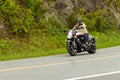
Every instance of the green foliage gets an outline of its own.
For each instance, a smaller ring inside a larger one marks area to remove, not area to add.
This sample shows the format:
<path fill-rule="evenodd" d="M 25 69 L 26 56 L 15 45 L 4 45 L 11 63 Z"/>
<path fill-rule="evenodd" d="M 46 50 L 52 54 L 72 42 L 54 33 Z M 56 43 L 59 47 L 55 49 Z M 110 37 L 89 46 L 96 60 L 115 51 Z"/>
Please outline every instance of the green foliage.
<path fill-rule="evenodd" d="M 65 38 L 61 37 L 58 37 L 64 35 L 62 31 L 61 33 L 61 29 L 63 31 L 61 28 L 62 24 L 57 21 L 57 19 L 53 17 L 55 16 L 47 17 L 47 19 L 44 15 L 46 11 L 43 7 L 42 9 L 42 4 L 38 1 L 40 0 L 31 1 L 33 0 L 25 0 L 25 7 L 17 5 L 15 1 L 13 0 L 6 0 L 0 7 L 1 8 L 0 13 L 0 14 L 3 20 L 2 21 L 6 27 L 11 38 L 10 39 L 12 40 L 0 40 L 1 42 L 0 48 L 1 54 L 8 54 L 6 55 L 17 53 L 21 54 L 22 53 L 31 53 L 31 52 L 39 49 L 42 50 L 48 50 L 60 48 L 64 48 L 62 47 L 65 46 L 65 43 L 62 43 L 65 41 L 61 41 Z M 26 41 L 24 38 L 24 37 L 28 39 Z M 55 34 L 59 35 L 60 36 L 55 36 L 57 35 Z M 36 35 L 40 35 L 41 36 L 36 36 Z M 49 35 L 49 39 L 48 37 Z M 51 46 L 52 44 L 52 48 Z M 18 37 L 15 37 L 16 36 Z M 60 44 L 62 45 L 59 45 Z"/>
<path fill-rule="evenodd" d="M 86 24 L 89 31 L 95 31 L 104 32 L 109 29 L 113 29 L 112 30 L 117 28 L 116 22 L 112 17 L 112 13 L 106 10 L 102 10 L 100 6 L 96 6 L 96 11 L 95 12 L 91 12 L 87 13 L 87 11 L 83 8 L 79 8 L 81 9 L 77 11 L 68 18 L 68 23 L 70 28 L 74 26 L 77 18 L 79 17 L 83 19 L 83 20 Z"/>
<path fill-rule="evenodd" d="M 64 27 L 59 19 L 61 19 L 62 18 L 58 17 L 62 15 L 62 10 L 59 11 L 60 14 L 58 14 L 59 16 L 46 14 L 47 10 L 44 4 L 44 7 L 43 4 L 42 0 L 0 0 L 0 23 L 3 23 L 4 26 L 6 31 L 9 36 L 7 38 L 1 39 L 0 40 L 0 60 L 13 59 L 23 58 L 30 57 L 42 56 L 51 55 L 57 54 L 66 53 L 65 44 L 66 35 L 63 32 Z M 83 20 L 87 25 L 87 27 L 90 32 L 92 31 L 92 35 L 95 36 L 95 37 L 97 41 L 97 47 L 99 48 L 104 47 L 113 46 L 112 44 L 108 44 L 114 42 L 113 44 L 115 45 L 119 45 L 120 44 L 118 39 L 119 37 L 119 35 L 111 34 L 106 35 L 104 33 L 108 33 L 109 32 L 106 32 L 108 29 L 113 30 L 116 28 L 116 23 L 111 16 L 112 15 L 111 12 L 104 10 L 102 10 L 100 6 L 96 6 L 96 11 L 94 12 L 89 12 L 89 13 L 84 9 L 86 8 L 81 8 L 74 13 L 67 19 L 68 27 L 71 28 L 75 25 L 76 18 L 81 17 Z M 111 3 L 109 2 L 113 0 L 106 0 L 106 3 Z M 54 1 L 55 0 L 46 0 L 50 2 L 47 3 Z M 106 43 L 103 45 L 101 45 L 101 43 Z M 112 39 L 112 36 L 116 36 L 114 37 Z M 100 32 L 105 32 L 103 33 L 99 33 Z M 111 37 L 111 39 L 108 38 Z M 107 36 L 110 35 L 109 37 Z M 101 36 L 103 37 L 98 37 Z M 108 43 L 107 41 L 108 39 Z"/>
<path fill-rule="evenodd" d="M 5 40 L 0 40 L 0 54 L 4 52 L 3 51 L 5 48 L 7 44 L 7 41 Z"/>
<path fill-rule="evenodd" d="M 119 3 L 117 3 L 120 9 L 120 0 L 115 0 Z"/>
<path fill-rule="evenodd" d="M 2 16 L 3 20 L 3 21 L 8 31 L 10 36 L 14 35 L 18 35 L 18 36 L 20 35 L 24 35 L 28 33 L 29 29 L 33 28 L 32 27 L 33 22 L 32 24 L 33 20 L 34 22 L 34 16 L 33 18 L 31 10 L 24 8 L 20 8 L 20 7 L 18 4 L 17 6 L 14 0 L 5 0 L 4 2 L 0 7 L 1 10 L 0 11 L 2 13 L 3 17 Z M 1 1 L 0 3 L 2 3 Z"/>
<path fill-rule="evenodd" d="M 34 8 L 36 4 L 36 2 L 37 4 L 39 0 L 23 0 L 25 7 L 30 8 L 28 9 L 34 10 Z"/>
<path fill-rule="evenodd" d="M 39 0 L 26 0 L 22 1 L 24 2 L 26 8 L 30 9 L 31 11 L 32 9 L 33 15 L 34 17 L 36 22 L 39 22 L 40 18 L 44 18 L 44 15 L 46 11 L 45 7 L 44 7 L 42 2 Z"/>

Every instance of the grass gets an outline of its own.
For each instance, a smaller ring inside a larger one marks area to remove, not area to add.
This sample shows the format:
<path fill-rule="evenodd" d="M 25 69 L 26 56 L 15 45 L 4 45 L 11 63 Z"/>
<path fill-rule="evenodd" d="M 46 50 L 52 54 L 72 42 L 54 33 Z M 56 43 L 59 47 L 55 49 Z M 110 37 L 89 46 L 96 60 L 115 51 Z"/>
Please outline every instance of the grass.
<path fill-rule="evenodd" d="M 9 60 L 13 60 L 16 59 L 14 60 L 28 58 L 38 57 L 42 56 L 40 57 L 45 56 L 50 56 L 58 54 L 63 54 L 67 53 L 65 48 L 61 49 L 63 48 L 59 49 L 51 50 L 46 51 L 44 50 L 38 50 L 40 49 L 33 51 L 35 52 L 25 53 L 18 53 L 5 55 L 4 54 L 0 54 L 0 60 L 2 61 Z"/>
<path fill-rule="evenodd" d="M 30 42 L 28 42 L 25 40 L 21 41 L 23 42 L 19 42 L 19 40 L 15 39 L 10 41 L 8 40 L 9 41 L 4 40 L 0 42 L 3 44 L 0 45 L 0 47 L 3 49 L 2 50 L 0 54 L 0 59 L 1 61 L 8 60 L 18 59 L 29 58 L 36 57 L 47 56 L 59 54 L 63 54 L 67 53 L 66 49 L 65 48 L 65 43 L 66 43 L 65 41 L 66 35 L 63 33 L 60 34 L 56 33 L 58 35 L 54 35 L 55 33 L 51 35 L 52 34 L 46 34 L 39 32 L 39 34 L 37 33 L 38 34 L 31 35 L 31 37 Z M 2 47 L 1 46 L 1 45 L 4 45 Z"/>
<path fill-rule="evenodd" d="M 105 33 L 95 32 L 90 33 L 95 37 L 96 41 L 96 44 L 98 49 L 101 48 L 111 47 L 115 46 L 119 46 L 120 44 L 120 37 L 119 33 L 120 33 L 119 31 L 115 32 L 110 31 L 110 32 Z"/>
<path fill-rule="evenodd" d="M 52 35 L 45 35 L 47 34 L 39 35 L 35 35 L 37 36 L 32 35 L 31 37 L 31 41 L 28 43 L 25 42 L 25 41 L 21 43 L 17 42 L 17 40 L 13 40 L 12 42 L 7 41 L 3 41 L 4 45 L 3 49 L 3 53 L 0 53 L 0 59 L 1 61 L 8 60 L 19 59 L 28 58 L 37 57 L 48 56 L 62 54 L 66 54 L 67 52 L 66 48 L 66 44 L 65 39 L 66 39 L 66 35 L 61 33 L 62 34 Z M 94 32 L 90 32 L 90 34 L 94 36 L 96 40 L 97 49 L 102 48 L 110 47 L 115 46 L 119 46 L 120 44 L 120 37 L 119 32 L 120 34 L 119 30 L 118 32 L 108 32 L 105 34 L 106 33 Z M 48 36 L 50 37 L 45 37 Z"/>

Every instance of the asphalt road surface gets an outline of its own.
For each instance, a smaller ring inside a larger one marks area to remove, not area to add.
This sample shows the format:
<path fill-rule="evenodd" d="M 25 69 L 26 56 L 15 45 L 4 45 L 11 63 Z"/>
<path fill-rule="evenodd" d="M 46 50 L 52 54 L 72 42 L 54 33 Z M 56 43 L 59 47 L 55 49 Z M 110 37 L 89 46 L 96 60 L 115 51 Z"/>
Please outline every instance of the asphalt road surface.
<path fill-rule="evenodd" d="M 69 56 L 69 54 L 53 56 L 36 58 L 24 59 L 20 60 L 2 61 L 0 63 L 0 80 L 120 80 L 120 46 L 116 46 L 118 47 L 114 47 L 102 49 L 97 50 L 96 54 L 88 54 L 85 52 L 77 56 Z"/>

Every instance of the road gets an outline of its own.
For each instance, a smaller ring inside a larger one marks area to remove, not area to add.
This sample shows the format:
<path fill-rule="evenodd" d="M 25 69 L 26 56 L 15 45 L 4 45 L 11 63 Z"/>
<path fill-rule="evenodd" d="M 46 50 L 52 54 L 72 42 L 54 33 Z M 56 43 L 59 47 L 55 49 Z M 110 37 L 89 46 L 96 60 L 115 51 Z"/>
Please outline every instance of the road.
<path fill-rule="evenodd" d="M 69 56 L 69 54 L 53 56 L 36 58 L 24 59 L 17 60 L 3 61 L 0 62 L 0 80 L 120 80 L 120 46 L 115 46 L 117 47 L 106 48 L 97 50 L 96 54 L 92 54 L 82 53 L 80 55 L 76 56 Z"/>

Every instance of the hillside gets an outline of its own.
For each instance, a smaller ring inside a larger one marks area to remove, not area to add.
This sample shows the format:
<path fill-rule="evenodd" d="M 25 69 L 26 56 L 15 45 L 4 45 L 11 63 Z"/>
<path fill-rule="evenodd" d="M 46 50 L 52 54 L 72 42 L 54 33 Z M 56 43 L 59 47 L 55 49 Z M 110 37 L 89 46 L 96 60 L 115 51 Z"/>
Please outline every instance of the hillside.
<path fill-rule="evenodd" d="M 0 56 L 1 54 L 0 60 L 6 60 L 6 55 L 8 60 L 9 59 L 13 59 L 29 57 L 33 57 L 51 55 L 57 54 L 66 53 L 65 44 L 67 43 L 65 42 L 66 36 L 63 32 L 65 29 L 68 30 L 74 26 L 75 22 L 78 17 L 82 18 L 85 23 L 86 23 L 88 31 L 96 38 L 97 42 L 97 48 L 101 48 L 106 47 L 120 45 L 120 37 L 118 33 L 120 33 L 120 1 L 118 0 L 0 0 Z M 100 42 L 104 43 L 106 44 L 100 44 L 102 43 Z"/>
<path fill-rule="evenodd" d="M 100 13 L 104 14 L 102 16 L 108 17 L 108 16 L 114 19 L 115 20 L 116 20 L 118 26 L 120 26 L 120 2 L 119 0 L 88 0 L 90 1 L 86 0 L 63 0 L 65 1 L 61 0 L 52 0 L 48 2 L 48 1 L 45 2 L 45 6 L 48 10 L 49 13 L 46 13 L 51 16 L 51 13 L 55 18 L 56 16 L 58 20 L 62 20 L 59 22 L 67 22 L 63 19 L 66 19 L 72 15 L 73 14 L 75 15 L 73 16 L 77 16 L 74 14 L 78 14 L 77 13 L 82 17 L 82 15 L 86 15 L 92 13 L 98 12 L 98 8 L 99 9 L 102 11 L 103 9 L 103 12 Z M 109 13 L 110 13 L 112 14 L 109 15 L 105 15 Z M 90 17 L 92 17 L 96 16 L 94 15 L 92 16 Z"/>

